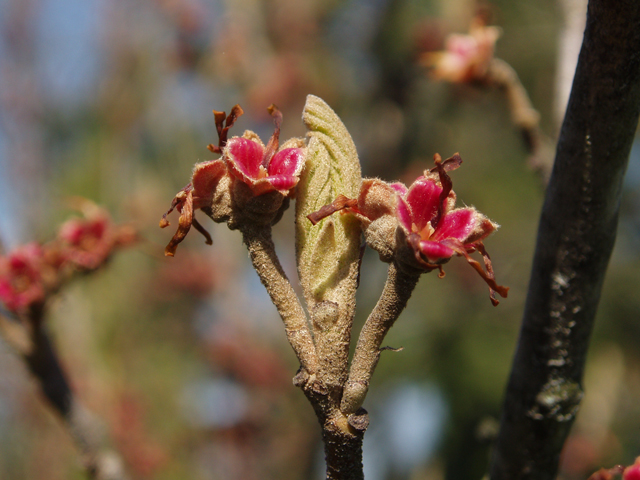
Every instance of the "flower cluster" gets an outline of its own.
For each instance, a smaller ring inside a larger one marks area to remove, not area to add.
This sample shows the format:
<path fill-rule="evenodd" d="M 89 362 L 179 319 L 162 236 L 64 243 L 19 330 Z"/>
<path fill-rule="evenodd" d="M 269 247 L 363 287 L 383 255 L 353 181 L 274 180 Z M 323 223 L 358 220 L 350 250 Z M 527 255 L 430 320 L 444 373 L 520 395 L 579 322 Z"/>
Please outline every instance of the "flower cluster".
<path fill-rule="evenodd" d="M 440 156 L 435 154 L 435 167 L 423 173 L 408 189 L 403 183 L 387 183 L 377 179 L 364 179 L 358 199 L 349 199 L 341 195 L 331 204 L 309 216 L 309 220 L 314 223 L 337 211 L 353 213 L 361 222 L 367 244 L 378 252 L 382 260 L 388 262 L 394 261 L 404 269 L 420 272 L 438 269 L 440 278 L 444 276 L 443 265 L 455 255 L 464 257 L 489 286 L 491 302 L 495 305 L 499 304 L 495 294 L 507 297 L 508 288 L 498 285 L 495 280 L 490 258 L 484 247 L 483 240 L 499 227 L 473 207 L 455 208 L 456 196 L 452 189 L 452 182 L 447 172 L 457 168 L 463 163 L 458 153 L 443 162 Z M 476 250 L 484 257 L 484 267 L 469 255 Z"/>
<path fill-rule="evenodd" d="M 73 218 L 64 223 L 59 230 L 58 239 L 61 244 L 62 257 L 78 270 L 85 271 L 95 270 L 104 264 L 115 250 L 131 245 L 137 241 L 137 233 L 131 226 L 114 224 L 107 211 L 90 202 L 85 200 L 80 203 L 84 214 L 84 218 Z"/>
<path fill-rule="evenodd" d="M 76 272 L 88 272 L 96 269 L 103 265 L 117 249 L 130 245 L 138 239 L 136 233 L 131 227 L 115 225 L 106 211 L 87 201 L 82 201 L 81 206 L 85 214 L 84 218 L 71 219 L 62 225 L 56 238 L 48 243 L 40 244 L 33 242 L 19 247 L 0 258 L 0 300 L 8 311 L 15 313 L 27 313 L 32 309 L 42 307 L 48 297 Z"/>
<path fill-rule="evenodd" d="M 219 141 L 217 146 L 208 145 L 210 151 L 222 154 L 221 158 L 196 164 L 191 182 L 176 195 L 168 212 L 164 214 L 160 224 L 162 228 L 169 226 L 167 215 L 175 208 L 180 214 L 178 230 L 165 249 L 165 255 L 172 256 L 192 226 L 205 236 L 207 244 L 211 244 L 211 237 L 194 216 L 194 209 L 200 209 L 216 222 L 227 222 L 232 229 L 251 223 L 256 225 L 275 224 L 288 206 L 288 199 L 292 197 L 304 164 L 305 150 L 303 139 L 292 139 L 279 146 L 279 139 L 282 114 L 273 104 L 268 109 L 274 120 L 275 129 L 266 146 L 254 132 L 247 131 L 240 137 L 228 138 L 228 130 L 243 113 L 241 106 L 235 105 L 228 117 L 224 112 L 214 111 Z"/>
<path fill-rule="evenodd" d="M 495 44 L 501 33 L 499 28 L 491 26 L 486 26 L 479 16 L 473 20 L 468 35 L 453 34 L 448 37 L 445 43 L 445 50 L 440 52 L 429 52 L 423 55 L 422 62 L 431 69 L 430 73 L 433 78 L 454 83 L 460 83 L 478 81 L 482 81 L 485 77 L 493 57 Z"/>

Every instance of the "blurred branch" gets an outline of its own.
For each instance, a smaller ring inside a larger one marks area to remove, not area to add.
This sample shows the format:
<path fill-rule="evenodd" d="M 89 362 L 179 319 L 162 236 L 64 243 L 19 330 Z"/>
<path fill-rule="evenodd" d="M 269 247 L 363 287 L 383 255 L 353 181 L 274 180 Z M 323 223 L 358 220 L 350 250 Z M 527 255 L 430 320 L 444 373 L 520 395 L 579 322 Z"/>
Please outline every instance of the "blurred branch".
<path fill-rule="evenodd" d="M 553 157 L 552 142 L 542 131 L 539 126 L 540 115 L 533 106 L 527 92 L 514 69 L 506 62 L 497 58 L 492 58 L 487 71 L 485 80 L 503 90 L 509 105 L 512 121 L 521 132 L 529 153 L 529 166 L 539 173 L 543 180 L 547 182 L 551 172 Z"/>
<path fill-rule="evenodd" d="M 119 455 L 107 446 L 103 427 L 96 417 L 83 406 L 71 389 L 54 348 L 42 324 L 41 314 L 36 314 L 37 318 L 24 322 L 17 318 L 13 319 L 0 313 L 0 331 L 9 344 L 20 354 L 28 368 L 38 382 L 42 392 L 51 407 L 61 418 L 81 454 L 84 466 L 90 478 L 98 480 L 124 480 L 128 478 Z"/>
<path fill-rule="evenodd" d="M 561 449 L 577 412 L 583 393 L 581 384 L 588 344 L 606 270 L 615 239 L 623 179 L 638 120 L 640 100 L 640 4 L 632 0 L 619 1 L 591 0 L 589 4 L 586 31 L 570 98 L 556 153 L 556 159 L 542 212 L 531 279 L 519 342 L 506 394 L 500 430 L 490 466 L 491 480 L 516 479 L 555 479 Z"/>

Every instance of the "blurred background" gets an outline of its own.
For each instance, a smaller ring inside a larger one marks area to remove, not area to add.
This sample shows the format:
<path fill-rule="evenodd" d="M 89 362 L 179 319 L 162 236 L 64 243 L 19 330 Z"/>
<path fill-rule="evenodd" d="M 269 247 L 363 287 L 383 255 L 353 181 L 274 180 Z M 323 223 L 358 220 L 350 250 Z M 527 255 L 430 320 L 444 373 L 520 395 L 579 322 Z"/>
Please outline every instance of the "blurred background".
<path fill-rule="evenodd" d="M 67 287 L 50 305 L 49 326 L 77 394 L 102 420 L 135 479 L 321 479 L 324 471 L 320 432 L 310 405 L 290 381 L 298 368 L 275 309 L 251 267 L 238 234 L 199 216 L 214 238 L 210 248 L 197 233 L 188 236 L 173 259 L 162 256 L 173 229 L 159 230 L 158 222 L 174 196 L 189 180 L 193 163 L 214 158 L 205 145 L 217 142 L 212 109 L 228 111 L 237 102 L 246 110 L 231 133 L 252 129 L 266 140 L 274 129 L 266 109 L 273 102 L 284 112 L 283 139 L 306 134 L 300 118 L 307 93 L 323 97 L 342 118 L 357 145 L 364 175 L 410 182 L 432 163 L 432 155 L 460 152 L 465 164 L 452 175 L 459 202 L 475 206 L 503 227 L 486 242 L 499 283 L 510 286 L 510 297 L 493 309 L 484 283 L 463 259 L 446 264 L 446 279 L 424 274 L 405 312 L 385 341 L 402 352 L 384 352 L 365 405 L 372 416 L 364 447 L 367 480 L 479 479 L 484 475 L 522 314 L 543 191 L 542 181 L 527 165 L 526 145 L 512 123 L 505 99 L 497 90 L 432 82 L 417 61 L 423 52 L 441 49 L 448 33 L 466 32 L 478 4 L 461 0 L 0 0 L 0 237 L 5 251 L 31 240 L 47 241 L 70 214 L 65 199 L 81 195 L 107 207 L 117 221 L 134 223 L 145 239 L 139 246 L 116 255 L 108 267 Z M 632 153 L 618 241 L 605 285 L 586 375 L 586 398 L 564 452 L 561 477 L 583 479 L 600 467 L 632 462 L 640 452 L 640 297 L 636 291 L 640 280 L 640 145 Z M 542 131 L 555 138 L 575 62 L 564 46 L 566 1 L 499 0 L 484 5 L 502 31 L 495 54 L 514 66 L 540 114 Z M 85 479 L 70 437 L 44 404 L 18 357 L 0 340 L 0 479 Z M 387 268 L 368 250 L 363 263 L 354 337 L 379 297 Z M 291 210 L 275 228 L 275 243 L 290 278 L 296 280 Z M 582 19 L 579 3 L 569 20 Z"/>

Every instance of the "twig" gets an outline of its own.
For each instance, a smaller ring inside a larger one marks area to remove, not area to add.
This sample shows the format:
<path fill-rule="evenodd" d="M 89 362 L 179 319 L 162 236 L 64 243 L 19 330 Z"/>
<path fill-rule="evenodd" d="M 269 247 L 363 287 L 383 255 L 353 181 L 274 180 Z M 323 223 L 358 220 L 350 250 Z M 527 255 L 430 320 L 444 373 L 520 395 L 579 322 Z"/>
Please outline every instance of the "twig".
<path fill-rule="evenodd" d="M 248 248 L 251 261 L 262 283 L 266 288 L 284 323 L 287 337 L 303 368 L 310 374 L 315 374 L 317 370 L 317 355 L 305 313 L 277 257 L 272 239 L 270 227 L 259 228 L 243 227 L 242 232 L 244 242 Z"/>
<path fill-rule="evenodd" d="M 546 184 L 551 172 L 553 156 L 552 143 L 548 137 L 543 133 L 539 126 L 540 115 L 533 107 L 527 92 L 514 69 L 506 62 L 497 58 L 493 58 L 490 63 L 486 75 L 485 80 L 503 90 L 507 99 L 511 115 L 512 121 L 520 130 L 530 155 L 529 160 L 529 166 L 539 173 Z"/>
<path fill-rule="evenodd" d="M 490 465 L 491 480 L 555 479 L 561 449 L 577 411 L 582 394 L 582 378 L 588 344 L 606 270 L 615 239 L 622 188 L 622 181 L 637 124 L 640 104 L 640 4 L 634 0 L 611 1 L 591 0 L 588 9 L 587 26 L 570 99 L 557 150 L 555 163 L 542 212 L 532 273 L 519 342 L 506 394 L 499 434 Z"/>
<path fill-rule="evenodd" d="M 328 301 L 318 303 L 311 313 L 318 344 L 314 345 L 305 313 L 282 268 L 276 255 L 270 227 L 246 227 L 241 227 L 244 241 L 248 249 L 252 263 L 284 322 L 287 337 L 301 364 L 301 368 L 294 380 L 294 384 L 302 389 L 314 409 L 322 429 L 327 467 L 327 480 L 363 480 L 362 457 L 362 440 L 368 424 L 368 416 L 364 410 L 348 417 L 339 410 L 342 387 L 339 383 L 346 365 L 346 358 L 343 362 L 340 355 L 332 355 L 332 341 L 343 342 L 343 333 L 340 327 L 340 309 L 338 304 Z"/>
<path fill-rule="evenodd" d="M 397 267 L 395 263 L 390 263 L 387 280 L 380 299 L 366 321 L 360 334 L 350 369 L 349 377 L 345 387 L 341 404 L 342 413 L 349 414 L 354 413 L 362 404 L 368 391 L 369 383 L 380 357 L 382 341 L 405 307 L 419 279 L 419 273 L 407 273 Z"/>
<path fill-rule="evenodd" d="M 53 345 L 44 329 L 40 318 L 23 322 L 18 319 L 12 320 L 0 314 L 0 329 L 8 341 L 24 359 L 26 365 L 37 381 L 47 402 L 60 417 L 80 452 L 83 464 L 90 477 L 97 480 L 127 480 L 122 461 L 117 453 L 108 447 L 102 425 L 94 415 L 83 406 L 71 389 L 59 361 Z"/>

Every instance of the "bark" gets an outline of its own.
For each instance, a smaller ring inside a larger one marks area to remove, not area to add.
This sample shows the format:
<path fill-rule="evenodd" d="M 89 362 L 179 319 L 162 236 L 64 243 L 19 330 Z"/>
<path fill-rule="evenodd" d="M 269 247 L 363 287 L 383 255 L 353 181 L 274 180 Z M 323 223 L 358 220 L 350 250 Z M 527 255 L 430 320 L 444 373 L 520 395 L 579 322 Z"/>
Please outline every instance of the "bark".
<path fill-rule="evenodd" d="M 587 349 L 606 269 L 615 240 L 623 178 L 638 119 L 640 98 L 640 4 L 634 0 L 590 0 L 588 10 L 587 25 L 571 94 L 556 153 L 556 158 L 540 220 L 537 245 L 520 336 L 504 404 L 499 435 L 491 459 L 490 474 L 491 480 L 552 479 L 556 477 L 560 452 L 576 414 L 582 397 L 582 379 Z"/>

